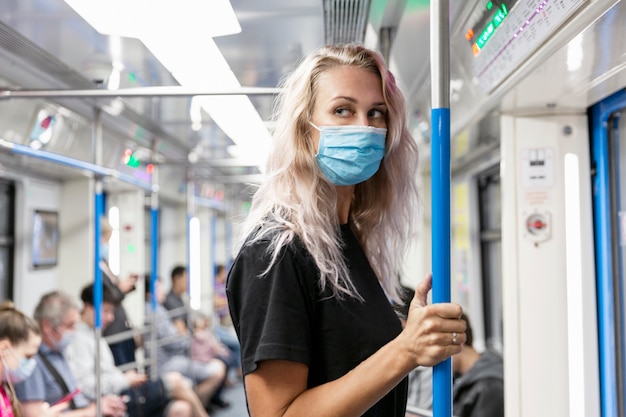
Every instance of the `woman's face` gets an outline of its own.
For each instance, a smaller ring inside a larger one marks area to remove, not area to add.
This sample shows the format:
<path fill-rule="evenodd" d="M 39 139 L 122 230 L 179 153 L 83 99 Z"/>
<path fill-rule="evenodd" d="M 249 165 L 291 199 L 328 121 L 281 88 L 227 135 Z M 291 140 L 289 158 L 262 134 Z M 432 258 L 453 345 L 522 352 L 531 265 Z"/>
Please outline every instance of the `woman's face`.
<path fill-rule="evenodd" d="M 318 82 L 317 94 L 312 114 L 312 123 L 318 126 L 330 126 L 347 125 L 370 126 L 380 128 L 387 128 L 386 117 L 387 109 L 384 99 L 380 77 L 368 70 L 351 66 L 341 66 L 328 70 L 320 75 Z M 319 145 L 319 131 L 311 129 L 312 138 L 315 142 L 315 150 Z"/>
<path fill-rule="evenodd" d="M 12 346 L 8 340 L 2 341 L 3 348 L 0 353 L 3 357 L 3 364 L 12 369 L 17 369 L 20 359 L 24 358 L 29 359 L 33 357 L 37 354 L 41 341 L 41 336 L 31 332 L 27 341 L 25 341 Z"/>

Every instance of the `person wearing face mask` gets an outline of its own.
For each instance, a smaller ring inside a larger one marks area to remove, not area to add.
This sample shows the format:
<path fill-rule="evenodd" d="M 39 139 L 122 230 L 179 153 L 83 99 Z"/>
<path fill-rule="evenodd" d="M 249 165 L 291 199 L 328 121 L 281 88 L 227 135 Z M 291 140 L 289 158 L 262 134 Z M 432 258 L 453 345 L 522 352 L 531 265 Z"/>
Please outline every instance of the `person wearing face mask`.
<path fill-rule="evenodd" d="M 94 364 L 97 346 L 94 336 L 95 317 L 94 296 L 94 285 L 90 284 L 82 289 L 80 297 L 83 303 L 80 322 L 77 326 L 76 336 L 65 352 L 66 359 L 75 376 L 79 386 L 88 397 L 95 399 L 98 377 L 100 381 L 100 389 L 102 393 L 119 394 L 127 399 L 127 417 L 209 417 L 189 381 L 179 373 L 173 372 L 162 373 L 159 378 L 149 379 L 147 374 L 129 370 L 124 372 L 115 366 L 111 352 L 104 340 L 99 340 L 100 359 L 99 363 L 100 375 L 96 374 Z M 105 328 L 112 322 L 116 300 L 107 287 L 103 287 L 101 312 L 102 328 Z"/>
<path fill-rule="evenodd" d="M 41 342 L 41 336 L 39 327 L 35 321 L 25 315 L 14 307 L 12 302 L 7 301 L 0 304 L 0 373 L 2 382 L 0 386 L 0 417 L 22 417 L 21 407 L 14 390 L 14 386 L 29 377 L 32 373 L 36 365 L 34 357 Z M 39 409 L 40 416 L 56 416 L 67 406 L 61 405 L 50 409 L 49 404 L 42 404 Z"/>
<path fill-rule="evenodd" d="M 430 275 L 417 286 L 404 329 L 389 300 L 399 301 L 402 258 L 414 237 L 418 197 L 416 184 L 418 156 L 416 144 L 408 129 L 403 96 L 378 52 L 356 45 L 331 45 L 312 52 L 285 80 L 276 104 L 272 147 L 266 164 L 265 179 L 255 194 L 246 223 L 242 228 L 242 243 L 226 283 L 229 310 L 240 341 L 245 391 L 250 415 L 279 416 L 366 416 L 405 417 L 408 374 L 418 366 L 432 366 L 458 352 L 465 337 L 460 305 L 449 303 L 426 305 L 431 285 Z"/>
<path fill-rule="evenodd" d="M 126 295 L 134 290 L 137 282 L 138 274 L 130 274 L 125 278 L 119 277 L 112 272 L 108 263 L 110 247 L 109 249 L 109 242 L 112 236 L 113 228 L 104 216 L 101 220 L 101 233 L 102 239 L 100 251 L 101 251 L 101 259 L 99 265 L 102 272 L 102 276 L 103 284 L 108 287 L 117 300 L 117 304 L 115 310 L 114 320 L 102 333 L 104 337 L 112 336 L 124 332 L 131 331 L 133 327 L 127 314 L 122 302 Z M 121 341 L 110 343 L 109 346 L 111 349 L 116 365 L 120 366 L 128 363 L 135 362 L 135 350 L 142 342 L 141 337 L 129 337 Z"/>
<path fill-rule="evenodd" d="M 73 398 L 61 401 L 67 395 L 76 391 L 77 383 L 63 354 L 64 350 L 73 340 L 80 317 L 78 306 L 70 297 L 63 293 L 55 291 L 44 295 L 35 308 L 34 317 L 41 331 L 41 345 L 38 349 L 34 349 L 34 368 L 32 374 L 21 383 L 15 385 L 15 392 L 22 405 L 23 417 L 37 417 L 46 416 L 40 412 L 48 404 L 60 403 L 51 407 L 62 407 L 66 409 L 63 413 L 63 417 L 97 417 L 96 404 L 85 397 L 83 393 L 79 392 Z M 127 411 L 122 397 L 111 395 L 105 395 L 101 399 L 103 417 L 123 417 Z"/>

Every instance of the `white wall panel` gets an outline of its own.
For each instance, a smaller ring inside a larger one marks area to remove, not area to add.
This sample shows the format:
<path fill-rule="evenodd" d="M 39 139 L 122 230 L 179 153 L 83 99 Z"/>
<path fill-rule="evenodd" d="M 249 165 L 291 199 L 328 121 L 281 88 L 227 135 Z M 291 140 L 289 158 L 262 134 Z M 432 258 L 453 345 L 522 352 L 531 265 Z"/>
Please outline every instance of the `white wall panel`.
<path fill-rule="evenodd" d="M 31 315 L 42 294 L 57 289 L 59 282 L 59 266 L 40 268 L 32 268 L 33 211 L 37 209 L 55 211 L 60 210 L 60 201 L 61 187 L 58 182 L 29 177 L 23 173 L 7 171 L 3 176 L 16 181 L 15 253 L 14 286 L 14 304 L 25 313 Z M 63 225 L 64 215 L 59 213 L 59 224 Z M 61 236 L 59 242 L 63 245 L 63 237 Z"/>
<path fill-rule="evenodd" d="M 61 218 L 60 272 L 59 289 L 63 290 L 78 300 L 82 287 L 94 281 L 94 208 L 95 204 L 94 189 L 94 181 L 89 178 L 80 178 L 75 180 L 67 181 L 62 184 L 61 203 Z"/>
<path fill-rule="evenodd" d="M 507 416 L 599 416 L 598 395 L 597 362 L 593 247 L 591 241 L 591 193 L 586 115 L 581 115 L 526 118 L 506 116 L 502 117 L 502 135 L 503 273 L 505 387 Z M 567 178 L 564 169 L 566 155 L 577 160 L 579 169 L 577 178 Z M 575 202 L 567 202 L 566 181 L 573 181 L 580 196 Z M 576 227 L 566 226 L 566 219 L 573 207 L 580 213 Z M 576 236 L 571 233 L 574 229 L 581 230 Z M 581 393 L 577 384 L 585 385 Z M 529 225 L 542 226 L 534 230 Z"/>

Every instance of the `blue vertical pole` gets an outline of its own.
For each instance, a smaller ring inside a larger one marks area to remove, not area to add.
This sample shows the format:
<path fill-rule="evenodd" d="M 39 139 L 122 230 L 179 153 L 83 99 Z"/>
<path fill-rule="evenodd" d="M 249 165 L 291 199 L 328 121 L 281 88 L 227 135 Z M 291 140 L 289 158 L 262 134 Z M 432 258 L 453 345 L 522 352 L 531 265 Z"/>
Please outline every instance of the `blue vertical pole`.
<path fill-rule="evenodd" d="M 602 417 L 615 416 L 619 414 L 617 374 L 617 359 L 615 351 L 616 347 L 621 345 L 621 341 L 616 341 L 615 328 L 615 318 L 616 306 L 614 300 L 614 293 L 617 289 L 613 285 L 614 266 L 612 259 L 612 231 L 616 227 L 611 216 L 611 208 L 610 187 L 611 183 L 609 162 L 612 157 L 609 153 L 609 145 L 608 122 L 612 114 L 626 107 L 626 90 L 621 90 L 591 107 L 591 120 L 593 136 L 592 151 L 596 174 L 593 178 L 594 204 L 594 222 L 596 253 L 596 261 L 598 317 L 598 325 L 600 372 L 600 389 L 601 413 Z"/>
<path fill-rule="evenodd" d="M 153 206 L 151 209 L 151 267 L 150 290 L 151 295 L 152 293 L 151 302 L 151 308 L 153 312 L 156 311 L 157 302 L 156 291 L 156 284 L 158 277 L 158 218 L 159 220 L 158 207 Z"/>
<path fill-rule="evenodd" d="M 100 345 L 99 342 L 102 336 L 102 316 L 103 286 L 102 271 L 100 267 L 101 251 L 101 238 L 102 234 L 101 227 L 101 219 L 104 214 L 104 199 L 102 179 L 98 177 L 95 182 L 95 201 L 94 224 L 95 233 L 94 268 L 94 282 L 93 303 L 95 316 L 94 319 L 94 336 L 96 343 L 95 360 L 96 380 L 96 392 L 98 395 L 101 391 Z M 96 405 L 97 417 L 102 417 L 102 409 L 100 395 L 96 396 Z"/>
<path fill-rule="evenodd" d="M 431 117 L 432 131 L 431 135 L 432 193 L 432 243 L 433 285 L 432 298 L 434 303 L 450 302 L 450 128 L 449 83 L 450 78 L 449 63 L 449 0 L 432 0 L 431 5 L 431 54 L 432 106 Z M 452 374 L 451 359 L 447 359 L 433 367 L 433 411 L 435 417 L 452 417 Z"/>
<path fill-rule="evenodd" d="M 96 179 L 95 206 L 95 219 L 94 223 L 95 229 L 95 244 L 94 281 L 94 299 L 95 321 L 94 325 L 96 330 L 101 330 L 102 325 L 101 314 L 101 308 L 103 297 L 103 291 L 102 287 L 103 283 L 102 276 L 102 272 L 99 264 L 101 257 L 101 241 L 102 237 L 101 224 L 101 219 L 104 214 L 104 201 L 102 181 L 101 179 Z"/>
<path fill-rule="evenodd" d="M 153 353 L 150 359 L 151 370 L 150 375 L 151 379 L 155 381 L 158 377 L 157 346 L 157 328 L 156 321 L 157 299 L 156 286 L 158 278 L 158 239 L 159 235 L 158 228 L 159 215 L 158 208 L 158 194 L 156 190 L 158 189 L 158 169 L 155 165 L 151 180 L 152 184 L 151 203 L 151 247 L 151 271 L 149 287 L 151 298 L 150 309 L 151 313 L 150 322 L 150 340 Z"/>
<path fill-rule="evenodd" d="M 151 267 L 150 290 L 152 295 L 151 300 L 151 308 L 154 313 L 157 307 L 156 292 L 156 282 L 158 278 L 158 232 L 159 213 L 158 192 L 156 192 L 157 187 L 153 187 L 153 190 L 151 194 Z M 158 168 L 155 166 L 152 176 L 152 185 L 158 185 Z"/>
<path fill-rule="evenodd" d="M 94 296 L 93 303 L 95 316 L 94 319 L 94 330 L 95 350 L 94 365 L 96 373 L 96 384 L 95 388 L 96 400 L 96 417 L 102 417 L 101 390 L 102 392 L 101 379 L 101 373 L 100 360 L 101 356 L 100 347 L 100 342 L 102 335 L 102 319 L 101 319 L 103 295 L 103 287 L 102 272 L 100 267 L 101 251 L 101 220 L 104 214 L 104 197 L 102 177 L 97 175 L 95 180 L 94 237 L 95 241 L 94 248 Z M 93 157 L 95 165 L 101 166 L 103 153 L 102 142 L 102 133 L 101 110 L 95 107 L 92 134 Z"/>

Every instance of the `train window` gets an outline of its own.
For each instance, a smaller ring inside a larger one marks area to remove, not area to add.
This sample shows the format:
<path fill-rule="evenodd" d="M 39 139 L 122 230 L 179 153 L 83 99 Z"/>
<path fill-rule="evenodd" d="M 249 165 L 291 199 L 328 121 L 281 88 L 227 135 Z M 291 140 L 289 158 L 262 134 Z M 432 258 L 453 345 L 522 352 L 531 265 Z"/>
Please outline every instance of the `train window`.
<path fill-rule="evenodd" d="M 503 347 L 502 310 L 502 269 L 501 258 L 502 254 L 501 233 L 501 193 L 499 169 L 499 164 L 478 176 L 478 187 L 480 230 L 480 242 L 482 273 L 483 302 L 485 337 L 486 347 L 502 353 Z"/>
<path fill-rule="evenodd" d="M 14 228 L 15 220 L 14 215 L 15 193 L 14 185 L 11 182 L 0 180 L 0 300 L 13 299 L 13 264 L 14 242 Z"/>

